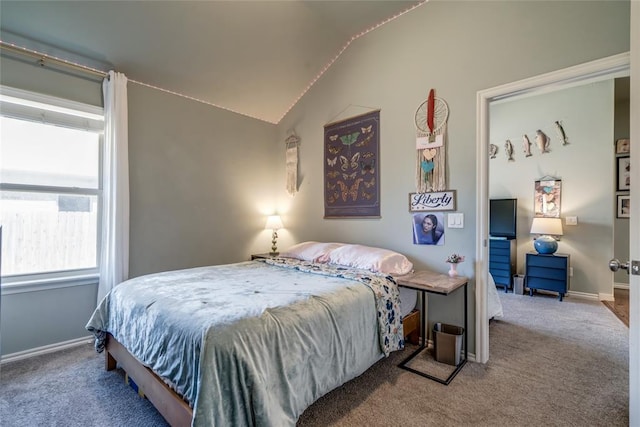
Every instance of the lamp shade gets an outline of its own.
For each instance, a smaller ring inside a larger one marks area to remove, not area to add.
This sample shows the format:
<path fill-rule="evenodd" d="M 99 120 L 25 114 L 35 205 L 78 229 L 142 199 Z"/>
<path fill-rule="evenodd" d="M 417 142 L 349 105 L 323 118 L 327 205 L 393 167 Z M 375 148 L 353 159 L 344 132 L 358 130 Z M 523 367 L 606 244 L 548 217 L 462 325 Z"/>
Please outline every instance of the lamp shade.
<path fill-rule="evenodd" d="M 283 228 L 283 224 L 279 215 L 270 215 L 272 216 L 268 216 L 265 227 L 265 229 L 272 230 L 278 230 L 282 228 Z"/>
<path fill-rule="evenodd" d="M 535 217 L 533 221 L 530 233 L 533 234 L 545 235 L 549 235 L 556 236 L 563 235 L 562 222 L 560 218 L 551 218 Z"/>
<path fill-rule="evenodd" d="M 547 254 L 549 255 L 555 253 L 558 247 L 558 244 L 556 240 L 553 236 L 559 236 L 563 234 L 561 218 L 534 218 L 531 229 L 531 234 L 537 234 L 541 235 L 534 241 L 534 247 L 539 254 Z"/>

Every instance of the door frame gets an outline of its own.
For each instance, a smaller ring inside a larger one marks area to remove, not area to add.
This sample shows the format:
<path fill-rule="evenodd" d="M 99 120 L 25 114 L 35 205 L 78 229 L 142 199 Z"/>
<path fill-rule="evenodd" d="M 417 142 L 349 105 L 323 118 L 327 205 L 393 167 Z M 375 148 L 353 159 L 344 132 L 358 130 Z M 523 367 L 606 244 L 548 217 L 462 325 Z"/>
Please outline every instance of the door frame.
<path fill-rule="evenodd" d="M 630 75 L 630 52 L 616 55 L 559 70 L 477 92 L 476 127 L 476 196 L 476 255 L 475 259 L 476 295 L 476 311 L 475 358 L 477 362 L 486 363 L 489 358 L 489 320 L 487 316 L 488 249 L 488 238 L 489 212 L 488 206 L 489 196 L 489 137 L 490 117 L 489 112 L 490 102 L 533 94 L 541 94 L 586 83 Z"/>

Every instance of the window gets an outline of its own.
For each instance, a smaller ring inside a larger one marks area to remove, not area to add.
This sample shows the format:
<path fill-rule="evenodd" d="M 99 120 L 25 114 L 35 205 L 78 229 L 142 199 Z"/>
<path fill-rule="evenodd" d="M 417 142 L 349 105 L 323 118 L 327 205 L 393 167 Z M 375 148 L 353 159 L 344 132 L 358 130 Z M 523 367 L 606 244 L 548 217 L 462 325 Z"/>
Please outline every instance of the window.
<path fill-rule="evenodd" d="M 97 273 L 99 255 L 100 217 L 102 190 L 101 168 L 104 122 L 101 108 L 0 86 L 0 219 L 3 229 L 1 272 L 5 283 L 69 276 L 84 273 Z"/>

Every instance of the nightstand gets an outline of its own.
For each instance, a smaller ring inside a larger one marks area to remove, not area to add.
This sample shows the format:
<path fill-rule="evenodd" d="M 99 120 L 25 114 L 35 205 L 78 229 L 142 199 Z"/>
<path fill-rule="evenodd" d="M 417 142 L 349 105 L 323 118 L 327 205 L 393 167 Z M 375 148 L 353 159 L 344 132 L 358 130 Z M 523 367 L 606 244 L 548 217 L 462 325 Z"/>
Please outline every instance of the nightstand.
<path fill-rule="evenodd" d="M 274 258 L 279 256 L 279 253 L 271 254 L 273 253 L 261 253 L 259 254 L 252 254 L 251 256 L 251 260 L 262 259 L 267 259 Z"/>
<path fill-rule="evenodd" d="M 468 356 L 467 340 L 468 322 L 467 312 L 468 310 L 468 297 L 467 293 L 468 283 L 468 279 L 462 276 L 450 277 L 445 274 L 441 274 L 434 272 L 425 270 L 419 271 L 403 276 L 396 277 L 396 283 L 400 286 L 415 290 L 421 293 L 420 327 L 421 333 L 421 341 L 418 348 L 398 365 L 401 368 L 445 385 L 449 384 L 467 362 Z M 447 296 L 459 289 L 464 289 L 464 308 L 463 350 L 464 357 L 445 380 L 409 366 L 409 362 L 427 348 L 426 317 L 426 295 L 427 293 Z"/>
<path fill-rule="evenodd" d="M 553 253 L 555 254 L 540 254 L 536 252 L 529 252 L 526 254 L 525 277 L 525 284 L 529 289 L 530 296 L 532 296 L 534 291 L 540 289 L 554 292 L 558 292 L 560 302 L 567 292 L 569 280 L 569 268 L 570 256 L 567 254 Z"/>

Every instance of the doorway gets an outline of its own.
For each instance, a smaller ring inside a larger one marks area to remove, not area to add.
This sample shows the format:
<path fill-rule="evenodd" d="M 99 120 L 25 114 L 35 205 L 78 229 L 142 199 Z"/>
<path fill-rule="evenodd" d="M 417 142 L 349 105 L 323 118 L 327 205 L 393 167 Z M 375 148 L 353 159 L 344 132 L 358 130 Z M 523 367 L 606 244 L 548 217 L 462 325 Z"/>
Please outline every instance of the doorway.
<path fill-rule="evenodd" d="M 555 91 L 560 87 L 569 87 L 583 84 L 589 81 L 598 81 L 629 75 L 629 63 L 630 57 L 628 53 L 610 57 L 490 89 L 479 92 L 477 99 L 477 178 L 476 243 L 476 299 L 477 303 L 476 318 L 476 361 L 486 363 L 489 357 L 489 329 L 487 313 L 488 253 L 487 247 L 488 235 L 489 166 L 489 148 L 491 143 L 490 130 L 490 103 L 535 94 L 549 93 Z"/>

